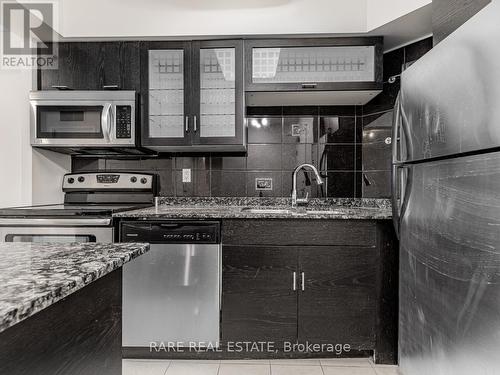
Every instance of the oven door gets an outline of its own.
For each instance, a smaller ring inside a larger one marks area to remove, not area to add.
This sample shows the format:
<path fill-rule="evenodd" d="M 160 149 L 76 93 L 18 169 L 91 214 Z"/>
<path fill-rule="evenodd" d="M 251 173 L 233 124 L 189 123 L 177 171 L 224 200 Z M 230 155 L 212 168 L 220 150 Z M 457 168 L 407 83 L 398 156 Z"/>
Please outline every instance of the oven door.
<path fill-rule="evenodd" d="M 87 100 L 83 101 L 73 100 L 66 101 L 58 100 L 31 100 L 31 140 L 33 146 L 42 147 L 102 147 L 135 146 L 135 125 L 134 102 L 93 101 Z"/>
<path fill-rule="evenodd" d="M 109 226 L 92 226 L 76 222 L 74 226 L 63 225 L 56 220 L 52 223 L 47 219 L 0 219 L 0 242 L 42 242 L 61 243 L 84 242 L 113 243 L 113 227 Z M 45 222 L 36 222 L 36 220 L 45 220 Z M 101 219 L 109 222 L 109 219 Z"/>

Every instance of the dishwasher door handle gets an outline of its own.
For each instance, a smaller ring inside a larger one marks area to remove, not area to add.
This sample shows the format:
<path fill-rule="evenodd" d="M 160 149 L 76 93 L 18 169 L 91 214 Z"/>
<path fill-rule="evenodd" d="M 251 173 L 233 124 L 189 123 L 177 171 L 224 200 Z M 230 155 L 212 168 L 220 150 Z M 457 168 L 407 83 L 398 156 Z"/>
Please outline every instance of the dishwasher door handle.
<path fill-rule="evenodd" d="M 183 224 L 177 223 L 161 223 L 157 225 L 162 228 L 179 228 L 183 226 Z"/>

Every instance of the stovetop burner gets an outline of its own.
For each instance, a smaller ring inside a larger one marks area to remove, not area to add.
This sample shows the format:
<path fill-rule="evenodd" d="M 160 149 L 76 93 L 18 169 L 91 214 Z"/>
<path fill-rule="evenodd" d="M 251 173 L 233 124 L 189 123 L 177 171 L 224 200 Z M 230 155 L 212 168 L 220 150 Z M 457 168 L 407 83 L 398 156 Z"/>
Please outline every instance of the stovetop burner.
<path fill-rule="evenodd" d="M 64 203 L 0 209 L 0 216 L 21 218 L 32 217 L 43 217 L 47 218 L 54 217 L 111 217 L 113 213 L 151 206 L 157 190 L 157 178 L 156 174 L 122 172 L 110 172 L 91 172 L 71 174 L 66 174 L 63 179 L 63 184 L 62 188 L 65 193 Z"/>
<path fill-rule="evenodd" d="M 98 204 L 83 204 L 79 205 L 69 204 L 55 204 L 53 205 L 49 205 L 31 206 L 0 209 L 0 216 L 31 217 L 77 216 L 110 216 L 114 213 L 141 208 L 151 206 L 151 204 L 114 205 Z"/>

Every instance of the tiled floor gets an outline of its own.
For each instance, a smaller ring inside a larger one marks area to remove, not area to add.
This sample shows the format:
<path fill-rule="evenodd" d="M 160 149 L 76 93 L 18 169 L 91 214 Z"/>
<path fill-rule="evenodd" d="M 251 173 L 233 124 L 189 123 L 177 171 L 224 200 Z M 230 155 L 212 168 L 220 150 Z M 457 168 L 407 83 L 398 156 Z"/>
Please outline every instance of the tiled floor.
<path fill-rule="evenodd" d="M 306 360 L 229 360 L 225 361 L 183 360 L 123 360 L 123 370 L 122 375 L 398 375 L 397 366 L 376 365 L 369 359 L 308 359 Z"/>

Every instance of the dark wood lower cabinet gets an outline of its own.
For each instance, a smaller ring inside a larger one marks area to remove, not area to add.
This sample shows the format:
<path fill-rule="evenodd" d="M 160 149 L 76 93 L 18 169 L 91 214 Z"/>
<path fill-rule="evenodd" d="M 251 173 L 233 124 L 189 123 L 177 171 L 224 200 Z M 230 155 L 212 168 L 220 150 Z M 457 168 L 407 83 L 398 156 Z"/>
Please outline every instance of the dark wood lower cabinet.
<path fill-rule="evenodd" d="M 273 342 L 282 347 L 284 341 L 295 342 L 297 334 L 297 293 L 293 289 L 293 274 L 296 270 L 297 254 L 297 249 L 293 247 L 279 247 L 223 246 L 222 317 L 222 339 L 223 343 L 232 342 L 262 341 Z"/>
<path fill-rule="evenodd" d="M 375 343 L 376 291 L 377 260 L 376 249 L 359 247 L 305 247 L 299 251 L 299 261 L 300 283 L 298 303 L 298 342 L 347 345 L 351 348 L 360 350 L 373 348 Z"/>
<path fill-rule="evenodd" d="M 350 348 L 360 350 L 373 349 L 375 344 L 377 255 L 376 248 L 325 246 L 223 246 L 222 342 L 270 341 L 282 348 L 285 342 L 292 343 L 347 344 Z"/>
<path fill-rule="evenodd" d="M 306 353 L 300 352 L 276 354 L 283 357 L 354 356 L 374 354 L 377 363 L 394 364 L 397 360 L 397 283 L 398 263 L 397 244 L 390 221 L 330 220 L 227 220 L 222 222 L 223 262 L 221 337 L 223 346 L 228 342 L 271 341 L 281 348 L 284 342 L 293 343 L 324 344 L 349 348 L 349 352 L 335 353 Z M 262 353 L 242 353 L 239 357 L 265 358 L 270 356 Z"/>

